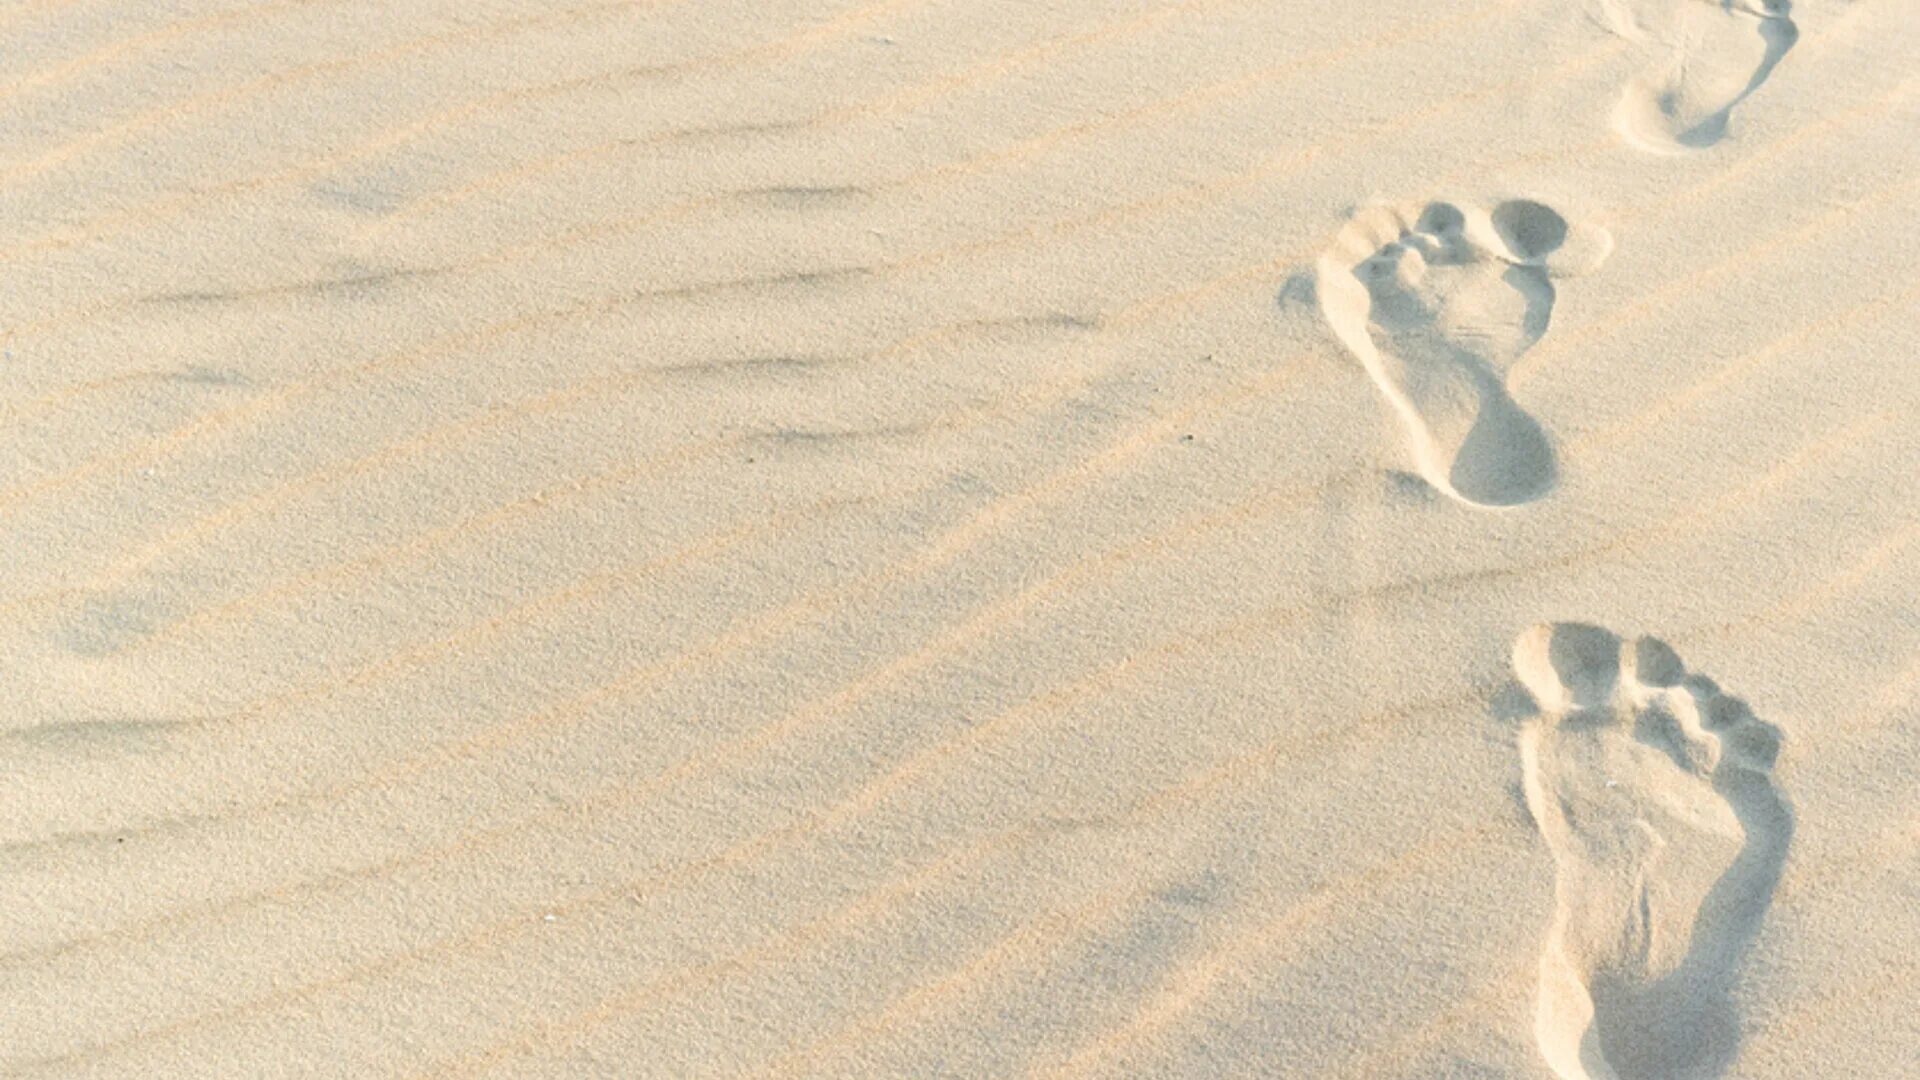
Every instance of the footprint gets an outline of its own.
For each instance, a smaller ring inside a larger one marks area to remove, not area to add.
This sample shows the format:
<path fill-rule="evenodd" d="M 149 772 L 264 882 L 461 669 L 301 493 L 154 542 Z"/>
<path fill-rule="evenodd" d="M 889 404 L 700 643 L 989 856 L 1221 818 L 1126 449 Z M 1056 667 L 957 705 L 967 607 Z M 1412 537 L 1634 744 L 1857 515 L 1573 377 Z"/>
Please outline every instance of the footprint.
<path fill-rule="evenodd" d="M 1601 0 L 1611 29 L 1627 39 L 1647 46 L 1663 56 L 1653 67 L 1627 84 L 1614 113 L 1615 128 L 1633 145 L 1652 152 L 1675 153 L 1712 146 L 1725 136 L 1732 111 L 1759 89 L 1798 39 L 1788 0 Z"/>
<path fill-rule="evenodd" d="M 1536 500 L 1553 486 L 1557 472 L 1551 443 L 1538 424 L 1512 401 L 1504 386 L 1505 370 L 1547 331 L 1556 295 L 1552 279 L 1596 268 L 1611 250 L 1611 237 L 1598 227 L 1573 227 L 1555 210 L 1530 200 L 1511 200 L 1486 213 L 1443 203 L 1369 207 L 1357 213 L 1319 260 L 1315 290 L 1324 316 L 1345 346 L 1357 356 L 1406 427 L 1415 464 L 1425 479 L 1440 491 L 1474 506 L 1512 506 Z"/>
<path fill-rule="evenodd" d="M 1563 623 L 1533 627 L 1514 644 L 1514 668 L 1539 708 L 1520 736 L 1526 801 L 1556 861 L 1556 908 L 1540 962 L 1535 1033 L 1546 1060 L 1560 1080 L 1686 1080 L 1724 1075 L 1740 1037 L 1730 994 L 1732 980 L 1759 927 L 1780 877 L 1793 827 L 1791 812 L 1770 776 L 1779 734 L 1706 679 L 1689 673 L 1667 645 L 1647 637 L 1628 643 L 1597 626 Z"/>

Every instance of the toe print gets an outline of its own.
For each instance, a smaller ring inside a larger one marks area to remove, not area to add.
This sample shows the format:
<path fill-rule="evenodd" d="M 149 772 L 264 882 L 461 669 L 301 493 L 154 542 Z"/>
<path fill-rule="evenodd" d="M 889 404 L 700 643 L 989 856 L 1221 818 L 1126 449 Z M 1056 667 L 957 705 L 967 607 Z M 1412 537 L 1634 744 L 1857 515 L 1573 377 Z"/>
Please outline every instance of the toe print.
<path fill-rule="evenodd" d="M 1556 862 L 1556 908 L 1539 967 L 1536 1033 L 1543 1054 L 1560 1080 L 1685 1080 L 1723 1075 L 1739 1043 L 1730 993 L 1732 980 L 1765 914 L 1780 876 L 1792 830 L 1791 812 L 1770 777 L 1779 734 L 1709 680 L 1689 673 L 1671 649 L 1652 638 L 1626 643 L 1602 628 L 1555 623 L 1531 628 L 1514 646 L 1514 669 L 1540 708 L 1524 729 L 1520 741 L 1527 804 Z"/>
<path fill-rule="evenodd" d="M 1603 0 L 1613 30 L 1653 52 L 1649 67 L 1626 85 L 1615 111 L 1615 128 L 1633 145 L 1649 151 L 1671 153 L 1709 147 L 1725 137 L 1734 110 L 1760 89 L 1799 37 L 1786 0 Z"/>
<path fill-rule="evenodd" d="M 1355 216 L 1320 260 L 1318 294 L 1323 313 L 1342 343 L 1358 357 L 1406 428 L 1415 464 L 1435 489 L 1475 506 L 1512 506 L 1536 500 L 1552 488 L 1557 472 L 1551 441 L 1536 421 L 1514 403 L 1503 384 L 1507 368 L 1547 332 L 1556 298 L 1554 279 L 1598 266 L 1610 249 L 1610 237 L 1597 227 L 1574 228 L 1558 212 L 1538 202 L 1512 199 L 1485 213 L 1438 202 L 1421 207 L 1371 207 Z"/>

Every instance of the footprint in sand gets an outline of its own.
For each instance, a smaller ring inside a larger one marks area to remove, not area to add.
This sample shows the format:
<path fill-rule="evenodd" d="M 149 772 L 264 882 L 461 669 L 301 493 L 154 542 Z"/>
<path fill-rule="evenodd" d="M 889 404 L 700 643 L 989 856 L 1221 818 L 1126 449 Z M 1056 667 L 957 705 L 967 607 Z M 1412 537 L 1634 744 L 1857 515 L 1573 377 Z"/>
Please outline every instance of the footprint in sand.
<path fill-rule="evenodd" d="M 1656 52 L 1661 59 L 1626 85 L 1614 114 L 1615 127 L 1631 144 L 1651 152 L 1673 153 L 1712 146 L 1725 136 L 1732 111 L 1760 88 L 1799 37 L 1789 13 L 1790 0 L 1600 0 L 1613 31 Z"/>
<path fill-rule="evenodd" d="M 1596 268 L 1611 250 L 1611 237 L 1598 227 L 1570 225 L 1558 212 L 1538 202 L 1512 199 L 1486 212 L 1442 202 L 1369 207 L 1357 213 L 1318 262 L 1315 288 L 1323 314 L 1340 340 L 1358 357 L 1404 425 L 1419 472 L 1438 490 L 1474 506 L 1511 506 L 1536 500 L 1553 486 L 1557 471 L 1552 445 L 1540 426 L 1512 401 L 1504 386 L 1506 369 L 1547 332 L 1556 295 L 1553 279 Z"/>
<path fill-rule="evenodd" d="M 1545 1058 L 1560 1080 L 1686 1080 L 1722 1076 L 1734 1057 L 1739 1035 L 1730 992 L 1735 974 L 1761 923 L 1781 874 L 1793 826 L 1791 812 L 1770 776 L 1779 734 L 1707 679 L 1688 673 L 1670 647 L 1650 638 L 1628 643 L 1598 627 L 1565 623 L 1537 626 L 1521 636 L 1513 648 L 1516 672 L 1538 704 L 1520 739 L 1527 804 L 1556 861 L 1556 907 L 1539 968 L 1536 1035 Z"/>

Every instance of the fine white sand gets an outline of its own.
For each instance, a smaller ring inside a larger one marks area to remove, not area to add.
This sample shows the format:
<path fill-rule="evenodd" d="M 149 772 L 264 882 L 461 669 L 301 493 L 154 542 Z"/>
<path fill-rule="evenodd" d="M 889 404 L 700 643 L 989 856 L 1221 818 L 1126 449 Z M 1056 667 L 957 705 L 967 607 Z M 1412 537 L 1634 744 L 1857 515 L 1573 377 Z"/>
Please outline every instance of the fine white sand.
<path fill-rule="evenodd" d="M 1915 1076 L 1920 1036 L 1920 5 L 1892 0 L 1490 0 L 8 0 L 0 20 L 0 1074 L 99 1077 L 1501 1077 L 1582 1080 Z"/>

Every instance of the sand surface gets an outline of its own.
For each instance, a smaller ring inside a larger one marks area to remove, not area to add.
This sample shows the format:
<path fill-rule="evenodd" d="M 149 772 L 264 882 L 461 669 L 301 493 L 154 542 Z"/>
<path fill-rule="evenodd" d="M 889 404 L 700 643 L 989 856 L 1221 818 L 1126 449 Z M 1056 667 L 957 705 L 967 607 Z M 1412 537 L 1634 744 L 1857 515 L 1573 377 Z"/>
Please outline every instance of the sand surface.
<path fill-rule="evenodd" d="M 1664 1080 L 1915 1076 L 1920 1032 L 1920 6 L 1905 0 L 1058 0 L 6 0 L 0 34 L 0 1074 L 69 1077 L 1262 1077 Z"/>

